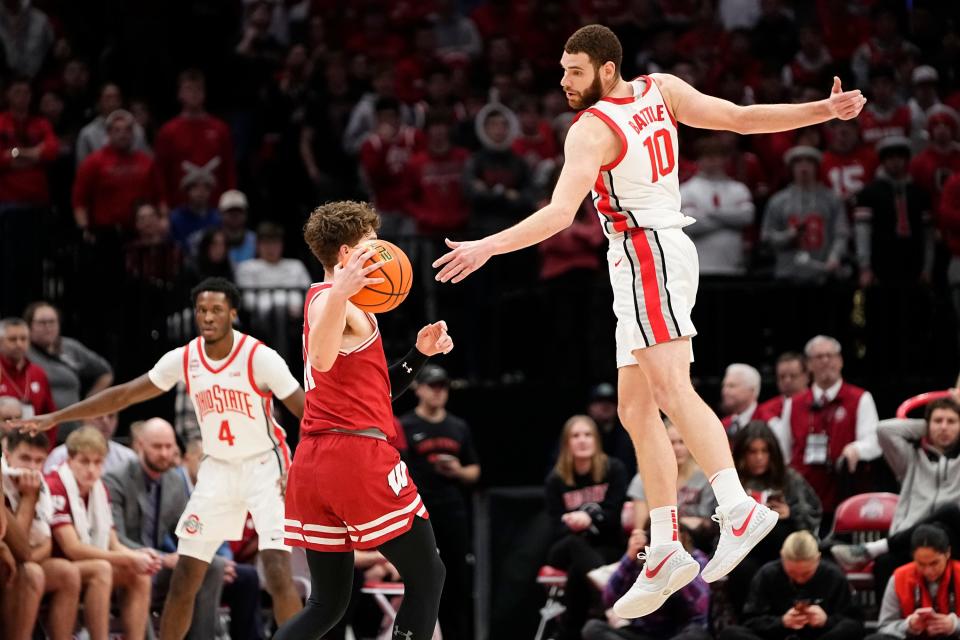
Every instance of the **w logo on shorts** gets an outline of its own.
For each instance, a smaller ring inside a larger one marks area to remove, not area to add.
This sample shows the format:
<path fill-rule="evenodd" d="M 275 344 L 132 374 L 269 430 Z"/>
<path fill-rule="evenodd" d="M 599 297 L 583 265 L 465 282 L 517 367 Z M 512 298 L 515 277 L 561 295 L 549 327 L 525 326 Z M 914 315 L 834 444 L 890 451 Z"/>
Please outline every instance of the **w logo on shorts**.
<path fill-rule="evenodd" d="M 401 461 L 387 474 L 387 482 L 397 496 L 399 496 L 401 492 L 409 483 L 407 472 L 407 467 L 405 462 Z"/>

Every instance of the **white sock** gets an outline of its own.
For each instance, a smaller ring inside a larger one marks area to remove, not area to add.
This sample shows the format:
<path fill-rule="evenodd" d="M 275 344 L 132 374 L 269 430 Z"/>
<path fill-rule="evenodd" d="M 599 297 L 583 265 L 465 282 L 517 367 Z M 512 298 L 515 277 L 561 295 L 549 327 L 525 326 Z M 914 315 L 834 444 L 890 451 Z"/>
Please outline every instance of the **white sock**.
<path fill-rule="evenodd" d="M 740 480 L 735 468 L 732 467 L 723 469 L 718 472 L 710 479 L 710 483 L 717 499 L 719 507 L 723 509 L 728 509 L 749 499 L 743 488 Z"/>
<path fill-rule="evenodd" d="M 889 552 L 888 540 L 884 538 L 882 539 L 865 543 L 865 549 L 872 559 Z"/>
<path fill-rule="evenodd" d="M 678 541 L 678 531 L 677 506 L 667 506 L 655 508 L 650 510 L 649 514 L 651 529 L 650 542 L 650 546 L 654 547 L 658 545 L 667 544 Z"/>

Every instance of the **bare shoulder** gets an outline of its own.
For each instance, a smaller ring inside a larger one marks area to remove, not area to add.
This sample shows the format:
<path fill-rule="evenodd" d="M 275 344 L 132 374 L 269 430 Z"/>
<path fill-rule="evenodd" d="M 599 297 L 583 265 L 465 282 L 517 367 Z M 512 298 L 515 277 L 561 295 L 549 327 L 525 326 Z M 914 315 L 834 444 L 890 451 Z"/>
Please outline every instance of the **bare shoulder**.
<path fill-rule="evenodd" d="M 608 147 L 612 145 L 619 145 L 619 140 L 609 125 L 593 113 L 589 111 L 583 111 L 570 128 L 565 141 L 565 154 L 568 158 L 576 157 L 575 152 L 582 152 L 590 150 L 604 151 Z"/>
<path fill-rule="evenodd" d="M 647 76 L 655 83 L 666 100 L 671 101 L 681 96 L 692 87 L 682 79 L 674 75 L 666 73 L 654 73 Z"/>

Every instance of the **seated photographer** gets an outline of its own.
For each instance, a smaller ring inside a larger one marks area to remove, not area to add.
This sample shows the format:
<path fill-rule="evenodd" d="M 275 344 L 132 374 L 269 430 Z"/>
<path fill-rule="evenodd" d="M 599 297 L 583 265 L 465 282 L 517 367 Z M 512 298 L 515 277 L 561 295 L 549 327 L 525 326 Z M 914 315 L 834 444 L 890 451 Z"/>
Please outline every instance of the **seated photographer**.
<path fill-rule="evenodd" d="M 719 633 L 718 640 L 781 640 L 788 637 L 803 640 L 858 640 L 863 637 L 863 626 L 860 612 L 853 603 L 851 591 L 844 573 L 833 564 L 822 562 L 816 538 L 808 531 L 797 531 L 787 536 L 780 554 L 780 559 L 767 563 L 756 574 L 750 584 L 749 595 L 741 618 L 743 626 L 728 626 Z"/>
<path fill-rule="evenodd" d="M 879 632 L 870 636 L 866 640 L 893 640 L 911 637 L 960 637 L 960 625 L 958 621 L 960 594 L 960 561 L 952 560 L 949 538 L 941 527 L 925 524 L 917 527 L 911 538 L 913 561 L 897 569 L 887 583 L 882 602 L 879 620 Z"/>

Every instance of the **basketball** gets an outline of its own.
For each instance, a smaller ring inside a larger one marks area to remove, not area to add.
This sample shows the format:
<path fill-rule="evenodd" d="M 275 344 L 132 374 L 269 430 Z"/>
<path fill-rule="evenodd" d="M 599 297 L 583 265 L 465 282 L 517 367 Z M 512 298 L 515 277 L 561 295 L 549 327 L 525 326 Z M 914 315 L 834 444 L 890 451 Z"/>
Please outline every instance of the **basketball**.
<path fill-rule="evenodd" d="M 387 240 L 375 239 L 361 243 L 355 251 L 363 251 L 371 247 L 376 253 L 363 265 L 366 266 L 379 262 L 382 267 L 369 273 L 369 278 L 383 278 L 384 281 L 378 284 L 366 286 L 350 298 L 351 302 L 363 311 L 374 313 L 382 313 L 393 310 L 403 302 L 410 292 L 412 281 L 412 267 L 408 257 L 400 248 Z"/>

